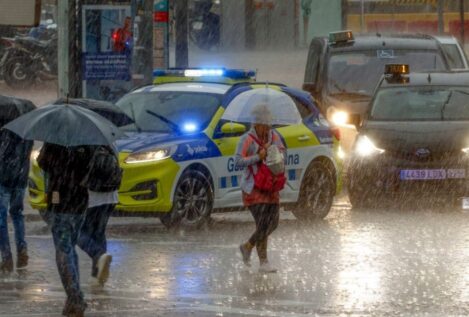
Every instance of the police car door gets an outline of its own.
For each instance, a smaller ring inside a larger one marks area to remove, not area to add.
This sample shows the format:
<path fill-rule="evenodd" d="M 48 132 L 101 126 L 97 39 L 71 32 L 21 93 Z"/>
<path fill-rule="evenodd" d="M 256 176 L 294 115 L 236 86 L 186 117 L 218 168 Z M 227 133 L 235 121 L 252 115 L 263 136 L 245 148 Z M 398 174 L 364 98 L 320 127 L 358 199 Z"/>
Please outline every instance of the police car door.
<path fill-rule="evenodd" d="M 294 100 L 303 120 L 301 124 L 277 128 L 277 130 L 281 135 L 287 147 L 287 154 L 285 159 L 286 169 L 287 184 L 285 188 L 281 193 L 281 200 L 284 202 L 295 202 L 297 201 L 301 183 L 305 170 L 316 155 L 316 149 L 320 142 L 313 132 L 314 118 L 317 114 L 313 113 L 307 106 L 294 98 L 291 98 Z"/>
<path fill-rule="evenodd" d="M 232 123 L 222 120 L 219 121 L 214 133 L 213 140 L 219 149 L 219 150 L 222 155 L 216 161 L 216 176 L 214 174 L 215 208 L 237 207 L 242 205 L 241 194 L 241 189 L 240 187 L 243 171 L 235 166 L 235 154 L 240 138 L 249 128 L 248 126 L 237 123 Z M 232 128 L 234 131 L 226 133 L 222 132 L 222 128 L 225 124 L 225 127 Z"/>

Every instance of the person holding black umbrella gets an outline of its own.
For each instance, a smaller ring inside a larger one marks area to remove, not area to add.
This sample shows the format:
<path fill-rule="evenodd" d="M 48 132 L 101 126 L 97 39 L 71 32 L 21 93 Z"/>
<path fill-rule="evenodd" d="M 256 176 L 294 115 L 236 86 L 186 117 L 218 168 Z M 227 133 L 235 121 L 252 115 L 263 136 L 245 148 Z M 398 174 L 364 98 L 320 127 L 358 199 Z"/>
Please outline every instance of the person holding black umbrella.
<path fill-rule="evenodd" d="M 67 147 L 49 143 L 44 143 L 38 158 L 38 165 L 47 175 L 47 201 L 48 209 L 52 214 L 52 225 L 51 229 L 56 251 L 56 259 L 59 273 L 67 295 L 67 301 L 63 312 L 64 316 L 80 316 L 86 308 L 84 297 L 80 289 L 79 280 L 78 258 L 75 249 L 83 219 L 83 215 L 87 208 L 88 192 L 81 184 L 87 173 L 87 168 L 91 160 L 92 154 L 88 146 Z"/>
<path fill-rule="evenodd" d="M 122 171 L 119 165 L 118 158 L 118 150 L 113 146 L 100 145 L 89 147 L 93 153 L 93 157 L 88 168 L 88 172 L 82 185 L 88 189 L 88 206 L 79 235 L 77 246 L 85 252 L 92 260 L 91 285 L 100 287 L 104 286 L 110 275 L 110 265 L 112 261 L 112 256 L 107 251 L 106 227 L 109 219 L 118 201 L 118 196 L 117 189 L 119 188 L 122 176 Z M 80 98 L 79 99 L 61 98 L 54 102 L 54 104 L 66 104 L 78 106 L 92 111 L 107 119 L 118 127 L 133 123 L 133 120 L 129 117 L 119 108 L 113 104 L 105 101 Z M 47 214 L 48 223 L 51 224 L 49 212 Z"/>
<path fill-rule="evenodd" d="M 92 111 L 81 107 L 71 106 L 67 104 L 45 106 L 29 113 L 4 126 L 24 139 L 37 140 L 45 142 L 38 157 L 38 165 L 46 173 L 46 193 L 47 207 L 52 216 L 51 223 L 51 230 L 56 252 L 56 261 L 58 270 L 67 298 L 62 314 L 71 317 L 82 317 L 87 306 L 80 286 L 78 257 L 75 248 L 83 221 L 83 217 L 88 207 L 88 188 L 83 185 L 93 156 L 92 147 L 101 145 L 109 146 L 116 140 L 125 136 L 118 128 L 109 121 Z"/>
<path fill-rule="evenodd" d="M 26 267 L 29 259 L 27 249 L 27 244 L 25 240 L 25 231 L 23 209 L 23 201 L 27 184 L 31 151 L 33 146 L 33 142 L 24 140 L 9 130 L 0 129 L 0 160 L 2 163 L 0 167 L 0 249 L 2 260 L 0 267 L 0 271 L 6 273 L 12 272 L 14 267 L 12 254 L 9 241 L 7 220 L 9 211 L 14 228 L 17 256 L 16 268 L 19 269 Z M 20 100 L 15 98 L 0 96 L 0 127 L 17 117 L 36 108 L 29 100 Z"/>
<path fill-rule="evenodd" d="M 93 147 L 93 156 L 91 160 L 87 175 L 83 185 L 88 189 L 88 207 L 80 233 L 78 241 L 78 246 L 89 255 L 92 260 L 92 265 L 91 282 L 93 286 L 103 287 L 109 277 L 112 257 L 107 251 L 107 241 L 105 232 L 108 221 L 118 201 L 118 189 L 120 185 L 122 177 L 122 169 L 120 168 L 116 148 L 109 146 Z"/>

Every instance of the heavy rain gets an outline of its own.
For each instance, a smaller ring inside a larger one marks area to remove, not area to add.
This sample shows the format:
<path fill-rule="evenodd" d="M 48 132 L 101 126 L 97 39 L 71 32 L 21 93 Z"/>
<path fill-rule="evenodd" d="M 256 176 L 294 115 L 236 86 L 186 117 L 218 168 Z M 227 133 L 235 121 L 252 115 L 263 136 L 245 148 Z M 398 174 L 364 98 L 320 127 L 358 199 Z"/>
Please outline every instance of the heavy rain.
<path fill-rule="evenodd" d="M 469 0 L 38 0 L 24 1 L 2 0 L 0 4 L 0 277 L 0 317 L 59 316 L 267 316 L 271 317 L 298 316 L 469 316 L 469 302 L 469 126 Z"/>

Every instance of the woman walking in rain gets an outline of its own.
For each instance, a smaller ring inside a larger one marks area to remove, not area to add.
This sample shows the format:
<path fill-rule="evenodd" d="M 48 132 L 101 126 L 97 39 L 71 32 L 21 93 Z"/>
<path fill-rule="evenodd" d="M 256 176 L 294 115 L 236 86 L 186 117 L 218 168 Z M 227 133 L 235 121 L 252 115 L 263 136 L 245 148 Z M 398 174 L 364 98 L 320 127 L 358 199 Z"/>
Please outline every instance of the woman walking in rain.
<path fill-rule="evenodd" d="M 277 228 L 279 221 L 279 191 L 282 189 L 285 182 L 284 171 L 279 175 L 272 175 L 270 171 L 265 164 L 270 147 L 276 147 L 283 157 L 285 150 L 284 145 L 278 133 L 272 129 L 272 115 L 267 105 L 263 104 L 259 104 L 252 108 L 253 123 L 252 128 L 247 133 L 242 136 L 236 152 L 236 166 L 245 169 L 241 186 L 243 202 L 245 206 L 249 209 L 256 223 L 256 229 L 248 241 L 240 245 L 240 249 L 243 261 L 245 265 L 250 266 L 250 259 L 253 247 L 256 247 L 260 265 L 259 272 L 266 273 L 275 273 L 277 270 L 269 263 L 267 254 L 268 238 L 271 233 Z"/>

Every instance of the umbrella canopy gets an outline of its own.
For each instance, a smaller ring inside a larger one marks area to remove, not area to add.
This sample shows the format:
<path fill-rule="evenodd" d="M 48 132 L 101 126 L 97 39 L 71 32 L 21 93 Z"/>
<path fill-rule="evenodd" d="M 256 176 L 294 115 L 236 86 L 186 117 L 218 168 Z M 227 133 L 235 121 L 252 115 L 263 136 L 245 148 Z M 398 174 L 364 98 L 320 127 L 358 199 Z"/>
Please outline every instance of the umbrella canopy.
<path fill-rule="evenodd" d="M 76 105 L 88 109 L 97 113 L 110 121 L 115 125 L 119 127 L 127 125 L 134 123 L 134 120 L 130 117 L 118 107 L 112 103 L 98 100 L 81 98 L 73 99 L 69 99 L 61 98 L 54 102 L 54 104 L 65 104 Z"/>
<path fill-rule="evenodd" d="M 35 105 L 30 101 L 28 100 L 11 97 L 0 95 L 0 127 L 6 124 L 22 115 L 36 109 Z"/>
<path fill-rule="evenodd" d="M 95 145 L 108 145 L 113 143 L 116 139 L 126 137 L 116 126 L 106 119 L 94 112 L 85 108 L 67 105 L 49 105 L 37 109 L 26 114 L 7 124 L 4 128 L 9 130 L 28 140 L 37 140 L 64 146 Z"/>
<path fill-rule="evenodd" d="M 285 93 L 271 88 L 266 87 L 250 90 L 242 93 L 235 97 L 228 106 L 221 119 L 235 122 L 246 123 L 262 123 L 274 125 L 292 125 L 301 123 L 302 119 L 293 99 Z M 266 113 L 258 113 L 263 106 Z"/>

